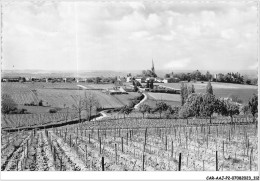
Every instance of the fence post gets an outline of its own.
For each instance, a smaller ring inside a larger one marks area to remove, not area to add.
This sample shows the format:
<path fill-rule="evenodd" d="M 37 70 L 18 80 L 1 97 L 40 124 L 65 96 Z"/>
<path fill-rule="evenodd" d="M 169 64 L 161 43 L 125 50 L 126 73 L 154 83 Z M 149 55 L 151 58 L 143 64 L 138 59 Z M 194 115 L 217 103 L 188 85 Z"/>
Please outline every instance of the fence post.
<path fill-rule="evenodd" d="M 102 171 L 105 171 L 104 166 L 104 157 L 102 157 L 102 164 L 101 162 L 102 166 Z"/>
<path fill-rule="evenodd" d="M 123 147 L 123 137 L 121 137 L 121 142 L 122 150 L 122 154 L 124 152 Z"/>
<path fill-rule="evenodd" d="M 100 147 L 100 155 L 102 153 L 101 146 L 101 137 L 99 137 L 99 141 L 100 145 L 99 143 Z"/>
<path fill-rule="evenodd" d="M 179 153 L 179 171 L 181 171 L 181 153 Z"/>
<path fill-rule="evenodd" d="M 115 144 L 115 161 L 117 165 L 117 144 Z"/>
<path fill-rule="evenodd" d="M 142 171 L 144 171 L 145 163 L 145 155 L 143 151 L 143 158 Z"/>
<path fill-rule="evenodd" d="M 216 171 L 218 171 L 218 151 L 216 151 Z"/>
<path fill-rule="evenodd" d="M 87 164 L 87 156 L 88 158 L 87 153 L 87 145 L 85 145 L 85 152 L 86 162 Z"/>

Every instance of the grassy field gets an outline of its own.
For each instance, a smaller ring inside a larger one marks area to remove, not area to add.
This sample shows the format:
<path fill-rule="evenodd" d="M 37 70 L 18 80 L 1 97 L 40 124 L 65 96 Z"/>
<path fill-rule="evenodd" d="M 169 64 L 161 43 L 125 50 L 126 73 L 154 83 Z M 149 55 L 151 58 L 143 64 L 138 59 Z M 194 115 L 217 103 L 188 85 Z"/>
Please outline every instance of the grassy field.
<path fill-rule="evenodd" d="M 73 98 L 78 97 L 84 97 L 85 93 L 87 94 L 91 92 L 94 96 L 95 95 L 99 103 L 102 108 L 118 108 L 129 104 L 132 99 L 138 96 L 140 96 L 139 93 L 133 93 L 118 95 L 110 95 L 103 92 L 99 90 L 85 90 L 79 89 L 78 84 L 74 83 L 23 83 L 25 84 L 19 83 L 2 83 L 2 92 L 10 95 L 19 106 L 25 108 L 23 105 L 27 102 L 27 104 L 33 102 L 38 105 L 39 100 L 43 100 L 43 104 L 46 106 L 63 108 L 68 107 L 72 107 L 75 102 Z M 84 86 L 88 86 L 94 89 L 98 89 L 103 88 L 101 89 L 111 88 L 115 85 L 111 84 L 106 84 L 102 85 L 96 84 L 84 84 Z M 34 108 L 28 108 L 32 111 L 35 110 L 35 113 L 40 112 Z M 44 112 L 46 111 L 43 107 L 39 109 Z"/>

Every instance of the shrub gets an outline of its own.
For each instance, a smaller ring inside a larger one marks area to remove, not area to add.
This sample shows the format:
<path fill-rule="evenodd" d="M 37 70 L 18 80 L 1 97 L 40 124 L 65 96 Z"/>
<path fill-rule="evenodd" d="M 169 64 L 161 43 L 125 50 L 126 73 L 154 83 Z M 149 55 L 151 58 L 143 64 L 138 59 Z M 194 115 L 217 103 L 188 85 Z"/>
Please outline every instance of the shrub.
<path fill-rule="evenodd" d="M 57 109 L 49 109 L 49 113 L 57 113 Z"/>
<path fill-rule="evenodd" d="M 1 112 L 4 114 L 8 114 L 12 111 L 15 111 L 17 109 L 17 105 L 11 97 L 10 95 L 6 94 L 2 94 L 2 100 L 1 105 L 2 103 Z"/>
<path fill-rule="evenodd" d="M 38 105 L 41 106 L 43 106 L 43 102 L 44 101 L 40 100 Z"/>

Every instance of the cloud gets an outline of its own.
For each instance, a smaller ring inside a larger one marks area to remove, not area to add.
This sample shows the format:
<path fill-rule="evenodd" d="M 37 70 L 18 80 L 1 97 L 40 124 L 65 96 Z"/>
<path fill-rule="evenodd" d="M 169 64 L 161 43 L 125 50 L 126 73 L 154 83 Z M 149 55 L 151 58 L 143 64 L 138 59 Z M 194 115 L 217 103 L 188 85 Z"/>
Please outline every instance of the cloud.
<path fill-rule="evenodd" d="M 54 2 L 40 3 L 26 2 L 20 3 L 14 2 L 10 5 L 4 6 L 3 29 L 4 42 L 3 46 L 4 58 L 3 65 L 4 69 L 10 69 L 14 65 L 19 69 L 31 69 L 35 68 L 46 69 L 76 69 L 78 64 L 78 69 L 145 69 L 150 66 L 152 58 L 156 61 L 156 69 L 227 69 L 235 69 L 250 68 L 257 59 L 257 6 L 253 3 L 158 3 L 132 2 L 116 3 L 104 2 L 100 3 L 94 2 Z"/>
<path fill-rule="evenodd" d="M 183 58 L 185 59 L 174 60 L 170 62 L 169 62 L 166 64 L 164 66 L 165 69 L 185 69 L 187 66 L 191 61 L 191 59 L 189 58 Z"/>
<path fill-rule="evenodd" d="M 258 67 L 258 62 L 254 63 L 256 64 L 250 65 L 249 64 L 248 69 L 253 70 L 257 69 Z"/>

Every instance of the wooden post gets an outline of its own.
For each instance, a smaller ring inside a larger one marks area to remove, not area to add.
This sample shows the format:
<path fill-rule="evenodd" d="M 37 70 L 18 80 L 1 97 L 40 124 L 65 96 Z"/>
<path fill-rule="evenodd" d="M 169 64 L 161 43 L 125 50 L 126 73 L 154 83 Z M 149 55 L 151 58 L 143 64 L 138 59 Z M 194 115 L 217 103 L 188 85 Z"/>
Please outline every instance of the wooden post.
<path fill-rule="evenodd" d="M 216 151 L 216 171 L 218 171 L 218 151 Z"/>
<path fill-rule="evenodd" d="M 60 171 L 62 171 L 62 156 L 60 159 Z"/>
<path fill-rule="evenodd" d="M 100 145 L 99 143 L 100 147 L 100 155 L 102 153 L 101 146 L 101 138 L 99 136 L 99 141 Z"/>
<path fill-rule="evenodd" d="M 224 139 L 223 141 L 223 158 L 224 156 Z"/>
<path fill-rule="evenodd" d="M 178 170 L 181 171 L 181 153 L 179 153 L 179 166 Z"/>
<path fill-rule="evenodd" d="M 166 135 L 165 147 L 165 148 L 167 152 L 167 137 Z"/>
<path fill-rule="evenodd" d="M 26 155 L 28 159 L 28 154 L 29 150 L 28 149 L 29 145 L 28 141 L 29 141 L 27 138 L 27 155 Z"/>
<path fill-rule="evenodd" d="M 54 146 L 54 162 L 56 162 L 56 148 Z"/>
<path fill-rule="evenodd" d="M 117 144 L 115 144 L 115 161 L 117 165 Z"/>
<path fill-rule="evenodd" d="M 127 140 L 127 147 L 128 145 L 128 134 L 127 132 L 127 137 L 126 142 Z"/>
<path fill-rule="evenodd" d="M 105 171 L 104 164 L 104 157 L 102 157 L 102 164 L 101 162 L 102 166 L 102 171 Z"/>
<path fill-rule="evenodd" d="M 203 171 L 205 171 L 204 163 L 204 159 L 203 162 Z"/>
<path fill-rule="evenodd" d="M 143 151 L 143 157 L 142 161 L 143 161 L 142 167 L 142 171 L 144 171 L 145 165 L 145 155 Z"/>
<path fill-rule="evenodd" d="M 87 145 L 85 145 L 85 155 L 86 165 L 87 163 L 87 156 L 88 158 L 87 151 Z"/>
<path fill-rule="evenodd" d="M 121 140 L 122 152 L 124 152 L 123 147 L 123 137 L 121 137 Z"/>
<path fill-rule="evenodd" d="M 173 144 L 173 140 L 171 145 L 172 145 L 171 153 L 171 157 L 173 157 L 173 147 L 174 149 Z"/>
<path fill-rule="evenodd" d="M 89 135 L 89 144 L 90 142 L 90 133 Z"/>
<path fill-rule="evenodd" d="M 71 134 L 70 136 L 70 141 L 69 139 L 70 146 L 71 148 Z"/>

